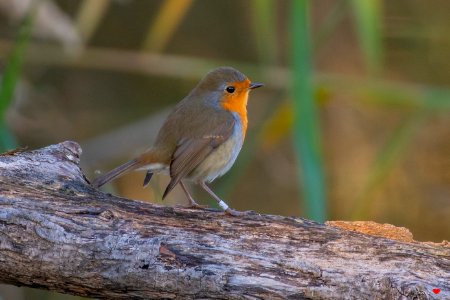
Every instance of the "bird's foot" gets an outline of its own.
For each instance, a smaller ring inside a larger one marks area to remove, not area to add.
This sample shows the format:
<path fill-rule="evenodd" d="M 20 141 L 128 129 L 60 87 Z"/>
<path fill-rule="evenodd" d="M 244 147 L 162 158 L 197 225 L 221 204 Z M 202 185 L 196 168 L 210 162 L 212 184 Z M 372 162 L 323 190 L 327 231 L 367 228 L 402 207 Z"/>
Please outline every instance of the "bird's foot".
<path fill-rule="evenodd" d="M 206 209 L 210 207 L 207 205 L 202 205 L 198 204 L 195 200 L 191 199 L 189 199 L 189 206 L 187 206 L 187 208 L 196 209 Z"/>
<path fill-rule="evenodd" d="M 207 205 L 201 205 L 194 202 L 195 203 L 190 203 L 189 207 L 188 205 L 187 208 L 196 209 L 207 209 L 210 207 Z"/>
<path fill-rule="evenodd" d="M 228 208 L 223 212 L 227 215 L 233 216 L 236 217 L 240 217 L 250 215 L 252 215 L 257 214 L 253 211 L 239 211 L 229 208 Z"/>
<path fill-rule="evenodd" d="M 174 206 L 178 208 L 193 209 L 204 210 L 209 208 L 209 206 L 207 205 L 201 205 L 196 203 L 194 204 L 190 203 L 192 204 L 187 205 L 183 205 L 179 204 Z"/>

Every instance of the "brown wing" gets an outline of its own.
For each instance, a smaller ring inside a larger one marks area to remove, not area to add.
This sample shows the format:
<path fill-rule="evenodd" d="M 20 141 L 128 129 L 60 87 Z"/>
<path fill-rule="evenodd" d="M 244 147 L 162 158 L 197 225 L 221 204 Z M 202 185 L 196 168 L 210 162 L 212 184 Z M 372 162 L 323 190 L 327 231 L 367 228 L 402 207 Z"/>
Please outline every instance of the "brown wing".
<path fill-rule="evenodd" d="M 191 173 L 213 150 L 219 146 L 229 138 L 233 132 L 235 121 L 231 115 L 220 123 L 214 122 L 216 123 L 214 127 L 207 130 L 211 133 L 196 137 L 184 138 L 180 140 L 172 157 L 170 168 L 170 172 L 171 180 L 166 189 L 163 195 L 163 200 L 167 195 L 179 182 L 182 179 Z M 208 126 L 208 124 L 204 124 L 204 126 Z"/>

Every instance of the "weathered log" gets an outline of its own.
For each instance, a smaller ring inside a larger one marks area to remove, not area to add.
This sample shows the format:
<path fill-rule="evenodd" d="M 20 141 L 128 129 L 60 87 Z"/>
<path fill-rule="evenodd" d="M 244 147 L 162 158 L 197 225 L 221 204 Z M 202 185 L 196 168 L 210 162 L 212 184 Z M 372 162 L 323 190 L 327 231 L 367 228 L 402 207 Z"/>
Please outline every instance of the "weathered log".
<path fill-rule="evenodd" d="M 450 299 L 450 248 L 398 241 L 356 233 L 298 218 L 255 214 L 240 218 L 225 216 L 222 212 L 165 207 L 120 198 L 106 194 L 91 187 L 79 168 L 80 147 L 75 142 L 66 142 L 34 151 L 9 153 L 0 156 L 0 282 L 16 285 L 40 288 L 83 296 L 113 299 L 183 298 L 264 299 Z"/>

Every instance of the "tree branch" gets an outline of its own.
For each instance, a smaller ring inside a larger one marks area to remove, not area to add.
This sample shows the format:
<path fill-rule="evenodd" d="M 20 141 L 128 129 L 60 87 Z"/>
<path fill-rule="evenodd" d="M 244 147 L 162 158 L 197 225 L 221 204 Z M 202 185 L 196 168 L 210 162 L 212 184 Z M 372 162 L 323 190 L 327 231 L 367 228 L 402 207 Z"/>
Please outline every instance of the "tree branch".
<path fill-rule="evenodd" d="M 397 299 L 404 297 L 417 299 L 450 298 L 450 248 L 414 243 L 407 243 L 348 231 L 298 218 L 255 214 L 241 218 L 229 217 L 218 211 L 203 211 L 159 206 L 120 198 L 105 194 L 91 187 L 79 168 L 80 147 L 75 142 L 66 142 L 34 151 L 9 153 L 0 156 L 0 282 L 45 289 L 82 296 L 113 299 L 176 298 L 273 299 Z M 432 292 L 436 288 L 440 289 L 439 296 Z"/>

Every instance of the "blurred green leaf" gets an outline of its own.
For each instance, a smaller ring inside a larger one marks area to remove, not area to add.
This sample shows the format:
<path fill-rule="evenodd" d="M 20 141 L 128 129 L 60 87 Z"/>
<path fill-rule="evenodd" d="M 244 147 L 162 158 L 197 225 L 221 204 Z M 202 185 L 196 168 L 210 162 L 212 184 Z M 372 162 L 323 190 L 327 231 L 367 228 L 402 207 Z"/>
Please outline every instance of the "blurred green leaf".
<path fill-rule="evenodd" d="M 335 93 L 351 94 L 360 100 L 372 103 L 375 105 L 394 106 L 403 109 L 416 108 L 436 110 L 446 110 L 450 109 L 450 90 L 448 89 L 424 85 L 415 85 L 399 83 L 382 80 L 377 80 L 339 75 L 324 74 L 316 76 L 316 84 L 322 85 Z"/>
<path fill-rule="evenodd" d="M 19 78 L 22 63 L 26 48 L 31 32 L 34 8 L 32 7 L 20 26 L 18 37 L 9 56 L 5 69 L 2 75 L 0 87 L 0 150 L 2 151 L 17 147 L 17 143 L 6 125 L 5 118 L 6 111 L 12 100 L 16 85 Z"/>
<path fill-rule="evenodd" d="M 399 125 L 379 152 L 371 168 L 366 184 L 356 202 L 355 208 L 351 215 L 352 220 L 364 220 L 368 218 L 369 210 L 372 205 L 374 199 L 372 196 L 373 192 L 378 189 L 387 178 L 389 173 L 392 169 L 400 160 L 417 131 L 417 129 L 422 123 L 428 112 L 423 110 L 417 110 L 412 113 Z"/>
<path fill-rule="evenodd" d="M 348 2 L 349 1 L 345 0 L 334 1 L 334 5 L 328 14 L 324 18 L 324 19 L 320 24 L 314 39 L 314 49 L 320 49 L 323 43 L 327 41 L 332 33 L 340 22 L 344 19 L 348 11 Z"/>
<path fill-rule="evenodd" d="M 155 19 L 148 30 L 144 43 L 143 48 L 150 51 L 159 52 L 164 49 L 170 39 L 177 28 L 181 23 L 183 19 L 192 5 L 193 0 L 168 0 L 161 2 L 161 7 Z"/>
<path fill-rule="evenodd" d="M 382 69 L 382 56 L 381 33 L 380 31 L 381 27 L 381 0 L 351 0 L 356 24 L 356 28 L 360 44 L 369 73 L 377 75 Z"/>
<path fill-rule="evenodd" d="M 294 144 L 297 158 L 299 162 L 300 183 L 303 188 L 304 193 L 305 215 L 309 218 L 319 221 L 324 221 L 326 217 L 326 195 L 323 170 L 321 142 L 321 138 L 315 102 L 314 103 L 311 45 L 309 18 L 309 1 L 302 1 L 292 0 L 290 8 L 291 53 L 292 73 L 291 92 L 293 100 L 294 122 Z"/>
<path fill-rule="evenodd" d="M 18 144 L 15 138 L 12 134 L 7 126 L 2 122 L 0 125 L 0 153 L 9 150 L 16 148 L 17 148 Z"/>
<path fill-rule="evenodd" d="M 266 64 L 275 64 L 277 59 L 277 44 L 278 46 L 275 20 L 276 13 L 274 13 L 276 6 L 276 2 L 273 0 L 253 0 L 251 13 L 252 13 L 254 36 L 256 40 L 257 49 L 259 54 L 260 62 Z"/>
<path fill-rule="evenodd" d="M 111 4 L 111 0 L 98 0 L 94 1 L 88 0 L 83 0 L 80 5 L 77 13 L 76 20 L 76 27 L 78 31 L 84 42 L 88 42 L 96 30 L 108 11 Z"/>
<path fill-rule="evenodd" d="M 270 116 L 265 119 L 266 120 L 260 130 L 258 138 L 260 146 L 262 150 L 267 151 L 271 149 L 276 145 L 286 136 L 291 134 L 293 126 L 294 119 L 294 115 L 292 107 L 292 101 L 289 99 L 285 99 L 281 101 L 279 100 L 280 104 L 276 107 L 275 107 Z"/>

